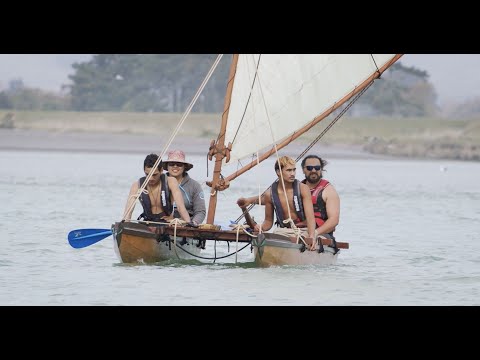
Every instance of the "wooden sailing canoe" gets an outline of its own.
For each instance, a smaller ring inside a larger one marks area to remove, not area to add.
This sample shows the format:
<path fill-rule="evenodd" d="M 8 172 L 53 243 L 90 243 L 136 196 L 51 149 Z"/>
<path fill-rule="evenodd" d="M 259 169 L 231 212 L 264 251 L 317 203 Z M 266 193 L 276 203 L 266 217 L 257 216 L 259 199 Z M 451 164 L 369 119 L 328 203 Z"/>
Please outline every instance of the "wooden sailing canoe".
<path fill-rule="evenodd" d="M 112 227 L 115 250 L 120 260 L 125 263 L 153 263 L 171 259 L 189 259 L 200 258 L 202 243 L 208 240 L 233 242 L 237 241 L 237 235 L 236 231 L 182 227 L 163 226 L 154 227 L 132 222 L 117 222 Z M 348 249 L 348 243 L 336 242 L 336 249 L 330 239 L 322 239 L 323 252 L 310 251 L 302 244 L 296 244 L 294 239 L 279 234 L 267 233 L 260 234 L 256 238 L 242 232 L 238 234 L 238 242 L 243 243 L 251 243 L 253 248 L 255 257 L 254 261 L 258 266 L 263 267 L 282 265 L 304 265 L 313 264 L 324 265 L 335 264 L 339 248 Z"/>

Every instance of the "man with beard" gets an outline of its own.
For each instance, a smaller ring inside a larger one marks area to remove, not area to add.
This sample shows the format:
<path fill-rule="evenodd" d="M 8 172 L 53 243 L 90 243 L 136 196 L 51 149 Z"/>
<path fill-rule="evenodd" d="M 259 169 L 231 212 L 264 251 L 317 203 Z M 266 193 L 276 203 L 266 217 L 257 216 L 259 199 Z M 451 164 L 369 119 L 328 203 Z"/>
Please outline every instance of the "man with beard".
<path fill-rule="evenodd" d="M 338 193 L 330 182 L 323 178 L 323 172 L 326 165 L 327 161 L 315 155 L 308 155 L 303 159 L 301 165 L 306 178 L 302 182 L 308 185 L 311 194 L 316 224 L 316 229 L 318 234 L 328 234 L 334 239 L 333 233 L 339 222 L 340 208 L 340 201 Z"/>
<path fill-rule="evenodd" d="M 308 155 L 302 160 L 301 164 L 305 177 L 302 183 L 306 184 L 309 188 L 311 193 L 316 225 L 316 232 L 323 235 L 328 234 L 331 239 L 335 240 L 333 233 L 339 222 L 340 208 L 340 201 L 338 193 L 330 182 L 323 178 L 324 167 L 327 165 L 327 161 L 315 155 Z M 239 206 L 247 206 L 251 204 L 258 204 L 258 196 L 255 197 L 241 198 L 236 201 Z M 265 194 L 261 198 L 261 203 L 264 204 Z M 297 226 L 302 225 L 300 222 Z"/>

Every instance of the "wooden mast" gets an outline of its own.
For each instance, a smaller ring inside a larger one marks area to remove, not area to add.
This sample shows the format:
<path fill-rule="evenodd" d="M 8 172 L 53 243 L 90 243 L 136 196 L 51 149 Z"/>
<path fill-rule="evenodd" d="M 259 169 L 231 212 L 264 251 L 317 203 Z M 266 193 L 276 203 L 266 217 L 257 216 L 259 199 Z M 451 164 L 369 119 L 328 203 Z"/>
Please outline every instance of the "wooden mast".
<path fill-rule="evenodd" d="M 215 162 L 208 210 L 206 224 L 214 224 L 215 213 L 217 201 L 217 185 L 219 182 L 222 165 L 222 161 L 225 156 L 227 156 L 227 151 L 225 145 L 225 135 L 231 99 L 231 98 L 238 60 L 238 54 L 233 54 L 233 56 L 230 68 L 229 76 L 224 103 L 224 110 L 223 110 L 221 126 L 217 142 L 214 149 L 210 149 L 211 154 L 215 154 Z M 214 145 L 212 141 L 212 146 Z"/>
<path fill-rule="evenodd" d="M 398 54 L 387 63 L 357 87 L 333 106 L 315 118 L 309 123 L 286 139 L 277 145 L 277 150 L 279 150 L 286 146 L 324 119 L 350 99 L 365 88 L 369 84 L 376 79 L 380 77 L 382 73 L 395 63 L 403 54 Z M 275 147 L 272 147 L 272 149 L 263 154 L 257 159 L 248 164 L 227 177 L 225 180 L 229 181 L 233 180 L 240 175 L 256 166 L 259 163 L 270 157 L 270 156 L 276 152 Z"/>

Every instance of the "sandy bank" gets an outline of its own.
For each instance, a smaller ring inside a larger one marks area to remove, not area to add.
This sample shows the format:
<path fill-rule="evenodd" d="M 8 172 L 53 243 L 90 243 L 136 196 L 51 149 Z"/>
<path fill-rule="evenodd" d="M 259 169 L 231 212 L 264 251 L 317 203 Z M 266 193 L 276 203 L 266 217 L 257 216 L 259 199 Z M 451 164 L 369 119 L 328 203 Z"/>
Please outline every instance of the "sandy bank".
<path fill-rule="evenodd" d="M 159 153 L 163 149 L 166 140 L 161 138 L 157 135 L 150 135 L 89 132 L 65 132 L 27 129 L 0 129 L 0 150 L 35 151 L 91 152 L 126 153 L 140 153 L 145 154 L 153 152 Z M 327 146 L 318 144 L 309 152 L 319 154 L 327 158 L 391 158 L 386 156 L 370 154 L 362 150 L 360 146 Z M 206 155 L 212 138 L 183 136 L 175 138 L 170 148 L 180 148 L 189 154 Z M 290 144 L 282 153 L 296 158 L 305 148 L 306 144 Z"/>

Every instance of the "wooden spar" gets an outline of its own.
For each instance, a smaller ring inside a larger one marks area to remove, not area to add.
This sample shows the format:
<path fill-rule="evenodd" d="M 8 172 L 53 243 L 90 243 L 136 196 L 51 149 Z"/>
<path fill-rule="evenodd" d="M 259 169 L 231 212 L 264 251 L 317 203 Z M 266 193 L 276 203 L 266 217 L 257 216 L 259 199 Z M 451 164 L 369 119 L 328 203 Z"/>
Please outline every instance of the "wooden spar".
<path fill-rule="evenodd" d="M 309 123 L 286 139 L 277 145 L 277 150 L 279 150 L 286 146 L 324 119 L 350 99 L 365 88 L 369 84 L 376 79 L 380 77 L 382 73 L 395 63 L 403 54 L 397 54 L 396 56 L 368 78 L 350 93 L 343 98 L 333 106 L 315 118 Z M 275 147 L 271 147 L 273 148 L 248 164 L 227 177 L 225 180 L 230 181 L 234 180 L 235 178 L 256 166 L 259 163 L 265 160 L 275 153 Z"/>
<path fill-rule="evenodd" d="M 232 62 L 230 68 L 229 77 L 224 104 L 224 108 L 219 136 L 216 144 L 215 163 L 213 174 L 211 190 L 208 210 L 206 224 L 214 224 L 215 213 L 217 201 L 217 191 L 216 187 L 219 181 L 222 165 L 222 161 L 225 156 L 225 135 L 231 99 L 231 98 L 238 60 L 238 54 L 233 54 Z"/>

